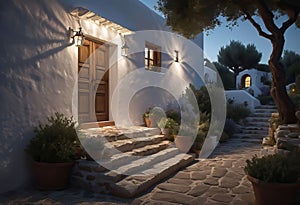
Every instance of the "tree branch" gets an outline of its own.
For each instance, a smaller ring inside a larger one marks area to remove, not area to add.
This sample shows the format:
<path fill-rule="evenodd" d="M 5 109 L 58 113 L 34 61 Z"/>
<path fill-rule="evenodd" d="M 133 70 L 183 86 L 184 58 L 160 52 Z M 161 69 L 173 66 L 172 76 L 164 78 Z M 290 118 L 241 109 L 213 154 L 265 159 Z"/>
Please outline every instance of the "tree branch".
<path fill-rule="evenodd" d="M 292 14 L 290 15 L 288 16 L 290 16 L 288 20 L 283 23 L 280 29 L 280 30 L 282 34 L 294 23 L 295 23 L 299 14 L 299 11 L 293 10 L 291 10 Z"/>
<path fill-rule="evenodd" d="M 262 19 L 265 25 L 269 32 L 273 33 L 271 34 L 273 34 L 280 30 L 279 29 L 274 22 L 274 14 L 271 12 L 266 3 L 265 0 L 255 0 L 255 2 L 258 8 L 258 12 Z"/>
<path fill-rule="evenodd" d="M 273 36 L 269 34 L 268 34 L 262 30 L 261 26 L 255 21 L 249 13 L 250 12 L 244 11 L 243 11 L 245 14 L 246 16 L 246 20 L 247 18 L 254 27 L 255 27 L 259 34 L 259 35 L 271 40 L 272 40 Z"/>

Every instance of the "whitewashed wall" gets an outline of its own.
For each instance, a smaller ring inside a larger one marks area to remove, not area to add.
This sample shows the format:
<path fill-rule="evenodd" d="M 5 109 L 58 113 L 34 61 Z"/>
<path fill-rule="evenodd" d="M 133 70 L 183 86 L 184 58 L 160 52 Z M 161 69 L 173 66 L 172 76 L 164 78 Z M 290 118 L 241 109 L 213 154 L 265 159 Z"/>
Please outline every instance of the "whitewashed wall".
<path fill-rule="evenodd" d="M 244 90 L 228 90 L 230 91 L 225 91 L 227 102 L 229 99 L 234 100 L 235 105 L 236 104 L 244 104 L 244 102 L 247 102 L 248 106 L 247 107 L 253 112 L 257 106 L 261 105 L 259 100 L 251 95 L 247 92 Z"/>
<path fill-rule="evenodd" d="M 129 56 L 118 63 L 119 68 L 118 77 L 121 89 L 116 91 L 116 98 L 112 100 L 112 109 L 114 113 L 114 119 L 118 125 L 143 124 L 142 114 L 150 107 L 160 107 L 166 110 L 167 105 L 177 104 L 176 98 L 183 93 L 190 83 L 198 87 L 203 84 L 202 81 L 204 71 L 203 64 L 203 53 L 200 47 L 192 42 L 175 34 L 161 31 L 144 31 L 126 36 L 126 42 L 129 47 Z M 162 72 L 157 72 L 145 70 L 144 50 L 146 42 L 156 45 L 161 47 L 162 57 Z M 174 62 L 173 58 L 174 50 L 179 51 L 179 55 L 180 63 Z"/>
<path fill-rule="evenodd" d="M 254 85 L 259 88 L 263 87 L 264 85 L 261 81 L 261 77 L 265 76 L 270 80 L 271 80 L 271 76 L 270 73 L 265 72 L 256 70 L 257 69 L 247 69 L 239 73 L 238 77 L 237 75 L 236 86 L 238 89 L 241 84 L 241 80 L 244 75 L 249 75 L 251 76 L 251 80 L 253 86 Z"/>
<path fill-rule="evenodd" d="M 0 67 L 0 144 L 0 193 L 17 188 L 22 185 L 27 183 L 30 175 L 30 164 L 24 152 L 24 148 L 33 136 L 33 127 L 37 125 L 39 121 L 44 122 L 47 116 L 51 115 L 56 111 L 64 113 L 69 116 L 71 115 L 73 91 L 74 85 L 76 88 L 78 54 L 75 46 L 69 45 L 66 35 L 68 27 L 79 29 L 78 21 L 66 13 L 64 9 L 55 1 L 25 0 L 27 1 L 14 0 L 0 2 L 0 24 L 1 28 L 0 37 L 0 56 L 1 60 Z M 101 32 L 102 30 L 91 22 L 82 21 L 83 33 L 94 36 L 100 39 L 109 40 L 113 39 L 118 34 L 111 32 Z"/>
<path fill-rule="evenodd" d="M 23 1 L 19 0 L 0 1 L 0 24 L 1 28 L 0 37 L 0 56 L 1 60 L 0 69 L 0 158 L 0 193 L 14 189 L 30 182 L 30 163 L 28 158 L 25 154 L 24 149 L 30 140 L 34 136 L 33 129 L 40 121 L 45 123 L 46 117 L 58 111 L 70 116 L 77 113 L 72 113 L 73 93 L 77 95 L 76 86 L 78 63 L 78 49 L 73 45 L 69 45 L 66 34 L 69 27 L 77 30 L 80 26 L 78 21 L 68 14 L 62 6 L 54 0 L 50 1 L 30 0 Z M 199 82 L 195 73 L 189 71 L 189 66 L 202 70 L 203 64 L 203 54 L 190 52 L 182 44 L 178 44 L 183 60 L 181 64 L 164 65 L 166 70 L 170 70 L 167 83 L 173 85 L 179 85 L 184 88 L 183 84 L 177 84 L 175 76 L 179 76 L 189 82 Z M 120 57 L 119 48 L 116 53 L 111 54 L 110 63 L 111 70 L 110 93 L 112 98 L 114 88 L 126 74 L 136 68 L 140 68 L 144 61 L 143 53 L 140 62 Z M 82 20 L 80 23 L 85 34 L 110 42 L 118 48 L 120 44 L 117 33 L 99 26 L 88 20 Z M 136 94 L 131 103 L 132 111 L 136 113 L 131 121 L 138 122 L 141 115 L 148 106 L 147 102 L 141 107 L 139 99 L 145 99 Z M 137 45 L 144 46 L 144 38 L 139 42 L 134 42 L 129 46 Z M 189 58 L 196 58 L 197 61 L 185 65 Z M 198 39 L 199 45 L 203 47 L 202 34 Z M 117 113 L 121 116 L 122 110 L 116 109 Z M 154 99 L 150 93 L 145 95 Z M 123 102 L 119 97 L 118 102 Z M 110 119 L 114 120 L 111 114 Z"/>

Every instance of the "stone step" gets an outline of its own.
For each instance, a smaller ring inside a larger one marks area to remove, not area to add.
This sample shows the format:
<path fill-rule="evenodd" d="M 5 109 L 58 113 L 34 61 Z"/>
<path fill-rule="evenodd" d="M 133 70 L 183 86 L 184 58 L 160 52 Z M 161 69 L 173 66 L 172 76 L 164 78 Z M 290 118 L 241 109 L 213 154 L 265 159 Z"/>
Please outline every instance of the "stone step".
<path fill-rule="evenodd" d="M 256 113 L 250 114 L 250 117 L 265 117 L 270 118 L 271 117 L 271 113 L 258 113 L 254 112 Z"/>
<path fill-rule="evenodd" d="M 247 125 L 251 127 L 255 127 L 260 128 L 268 129 L 269 125 L 269 122 L 248 122 Z"/>
<path fill-rule="evenodd" d="M 114 141 L 127 139 L 143 137 L 155 135 L 159 135 L 161 131 L 160 130 L 159 128 L 153 128 L 141 127 L 135 126 L 127 128 L 121 127 L 108 126 L 106 127 L 90 128 L 82 130 L 79 132 L 85 135 L 92 136 L 105 137 L 107 141 L 111 142 Z"/>
<path fill-rule="evenodd" d="M 252 122 L 268 122 L 268 121 L 270 117 L 248 117 L 246 118 L 247 122 L 251 123 Z"/>
<path fill-rule="evenodd" d="M 261 144 L 262 143 L 262 139 L 232 139 L 231 142 L 233 142 L 242 143 L 240 142 L 246 143 L 257 144 Z"/>
<path fill-rule="evenodd" d="M 143 167 L 148 166 L 154 163 L 155 163 L 171 158 L 176 155 L 180 152 L 177 148 L 173 147 L 162 150 L 162 151 L 159 152 L 148 156 L 142 157 L 141 156 L 137 157 L 127 157 L 120 165 L 120 161 L 119 160 L 117 165 L 113 159 L 112 161 L 107 163 L 106 166 L 113 168 L 113 172 L 116 173 L 136 174 L 138 174 Z"/>
<path fill-rule="evenodd" d="M 255 107 L 255 109 L 277 109 L 277 107 L 273 105 L 262 105 Z"/>
<path fill-rule="evenodd" d="M 151 136 L 147 136 L 145 137 L 133 138 L 127 139 L 110 142 L 110 144 L 120 151 L 123 152 L 127 152 L 131 150 L 143 147 L 149 145 L 153 144 L 158 144 L 165 140 L 165 136 L 163 135 L 155 135 Z"/>
<path fill-rule="evenodd" d="M 269 114 L 276 112 L 278 112 L 277 109 L 262 109 L 256 108 L 255 111 L 255 113 L 271 113 Z"/>
<path fill-rule="evenodd" d="M 244 130 L 246 129 L 242 130 L 242 134 L 252 134 L 263 135 L 267 135 L 268 133 L 268 131 L 266 130 Z"/>
<path fill-rule="evenodd" d="M 194 160 L 193 156 L 181 152 L 176 148 L 168 148 L 150 156 L 129 158 L 121 163 L 124 165 L 113 164 L 113 160 L 110 164 L 101 163 L 99 164 L 93 161 L 80 160 L 76 162 L 72 179 L 73 184 L 80 186 L 97 193 L 109 193 L 124 197 L 131 197 L 146 190 L 154 184 L 176 172 L 177 170 L 186 166 Z"/>
<path fill-rule="evenodd" d="M 131 198 L 146 191 L 155 184 L 164 179 L 168 177 L 182 168 L 192 163 L 194 159 L 193 156 L 182 153 L 178 153 L 177 155 L 157 163 L 153 163 L 152 166 L 144 170 L 141 175 L 133 176 L 129 176 L 115 184 L 110 184 L 110 193 L 117 196 L 127 198 Z"/>
<path fill-rule="evenodd" d="M 266 134 L 267 135 L 255 134 L 250 134 L 238 133 L 236 134 L 235 134 L 231 137 L 236 138 L 244 138 L 259 139 L 264 139 L 262 138 L 268 135 Z"/>
<path fill-rule="evenodd" d="M 264 126 L 253 126 L 249 125 L 244 127 L 243 126 L 242 130 L 264 130 L 262 131 L 268 130 L 268 128 Z"/>

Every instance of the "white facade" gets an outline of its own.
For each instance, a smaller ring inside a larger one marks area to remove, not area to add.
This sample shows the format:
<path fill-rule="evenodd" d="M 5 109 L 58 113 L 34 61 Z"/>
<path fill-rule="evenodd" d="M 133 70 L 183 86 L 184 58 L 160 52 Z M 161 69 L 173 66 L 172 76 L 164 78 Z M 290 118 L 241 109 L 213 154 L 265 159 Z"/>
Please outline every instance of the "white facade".
<path fill-rule="evenodd" d="M 260 101 L 256 98 L 244 90 L 227 90 L 229 91 L 225 91 L 225 93 L 227 101 L 230 99 L 234 101 L 235 104 L 247 104 L 247 108 L 249 108 L 253 113 L 256 107 L 260 105 L 261 105 Z"/>
<path fill-rule="evenodd" d="M 123 113 L 125 109 L 117 109 L 124 101 L 120 92 L 115 92 L 123 78 L 133 71 L 139 70 L 138 74 L 148 73 L 165 86 L 172 85 L 170 89 L 179 87 L 183 90 L 188 83 L 201 84 L 201 80 L 195 70 L 203 75 L 203 54 L 194 52 L 198 47 L 203 48 L 202 34 L 197 40 L 197 45 L 191 43 L 189 47 L 182 43 L 188 41 L 178 39 L 178 35 L 159 33 L 150 36 L 146 31 L 145 35 L 137 35 L 139 30 L 149 29 L 162 30 L 167 28 L 162 24 L 163 19 L 137 0 L 114 0 L 106 1 L 102 0 L 78 1 L 69 0 L 51 1 L 30 0 L 26 1 L 13 0 L 0 3 L 1 12 L 1 30 L 0 39 L 1 43 L 0 86 L 0 123 L 0 193 L 14 189 L 28 182 L 30 177 L 29 166 L 29 159 L 25 154 L 24 149 L 34 134 L 33 129 L 40 121 L 44 122 L 47 116 L 52 115 L 54 111 L 76 116 L 76 101 L 78 70 L 78 48 L 68 43 L 67 32 L 69 26 L 75 30 L 81 27 L 85 35 L 99 40 L 108 44 L 111 48 L 109 61 L 110 73 L 110 101 L 114 101 L 114 105 L 110 105 L 110 120 L 115 120 L 121 123 L 129 119 L 123 115 L 128 115 L 128 110 L 133 115 L 128 117 L 132 123 L 141 123 L 141 113 L 155 102 L 162 105 L 168 104 L 172 96 L 161 89 L 152 89 L 145 88 L 146 93 L 141 92 L 135 93 L 128 106 L 127 112 Z M 91 19 L 77 19 L 68 12 L 80 7 L 91 11 L 115 24 L 122 26 L 129 48 L 129 57 L 120 56 L 122 43 L 117 31 Z M 144 50 L 146 41 L 161 47 L 163 67 L 162 72 L 146 71 L 144 65 Z M 180 63 L 174 63 L 172 56 L 174 50 L 180 51 Z M 139 79 L 134 78 L 128 85 L 132 85 Z M 154 81 L 150 81 L 144 85 L 150 85 Z M 111 109 L 115 106 L 114 116 Z M 198 59 L 193 62 L 189 59 Z M 184 79 L 180 83 L 179 79 Z"/>
<path fill-rule="evenodd" d="M 271 73 L 261 71 L 254 69 L 247 69 L 239 73 L 236 79 L 236 88 L 242 89 L 246 89 L 247 91 L 251 93 L 255 96 L 258 96 L 263 93 L 261 92 L 260 88 L 265 87 L 264 81 L 271 81 Z M 247 80 L 249 84 L 250 82 L 250 87 L 249 85 L 245 85 L 247 84 Z"/>

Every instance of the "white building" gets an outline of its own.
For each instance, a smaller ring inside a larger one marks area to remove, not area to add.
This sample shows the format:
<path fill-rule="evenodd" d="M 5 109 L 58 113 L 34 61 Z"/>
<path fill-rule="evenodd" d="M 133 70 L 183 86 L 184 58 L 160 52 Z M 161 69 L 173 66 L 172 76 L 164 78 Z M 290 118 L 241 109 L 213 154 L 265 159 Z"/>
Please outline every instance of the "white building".
<path fill-rule="evenodd" d="M 271 73 L 267 72 L 260 71 L 255 69 L 247 69 L 239 73 L 236 79 L 236 87 L 240 89 L 245 89 L 249 92 L 255 96 L 258 96 L 262 94 L 261 88 L 264 87 L 266 87 L 266 83 L 269 82 L 271 82 Z"/>
<path fill-rule="evenodd" d="M 33 135 L 33 129 L 39 121 L 44 122 L 46 117 L 56 112 L 64 113 L 69 116 L 73 115 L 81 122 L 108 121 L 116 121 L 122 123 L 129 121 L 136 124 L 141 123 L 141 115 L 150 106 L 154 104 L 163 106 L 173 102 L 172 92 L 181 92 L 189 82 L 199 86 L 202 82 L 198 74 L 203 75 L 203 53 L 198 52 L 198 46 L 203 49 L 203 36 L 199 35 L 194 44 L 187 46 L 186 40 L 175 34 L 167 34 L 161 31 L 170 31 L 164 24 L 164 19 L 137 0 L 91 0 L 87 1 L 75 0 L 53 0 L 49 1 L 31 0 L 24 1 L 13 0 L 0 2 L 1 28 L 0 39 L 1 43 L 0 86 L 1 112 L 0 123 L 0 193 L 14 189 L 26 183 L 30 177 L 28 158 L 25 154 L 24 149 Z M 75 34 L 69 31 L 69 27 L 77 32 L 81 26 L 86 39 L 83 46 L 77 47 L 69 42 L 68 34 Z M 155 89 L 149 85 L 155 83 L 150 79 L 158 79 L 157 83 L 163 87 L 169 85 L 168 89 Z M 132 89 L 138 80 L 146 86 L 136 92 Z M 125 43 L 129 48 L 127 57 L 120 54 Z M 145 73 L 151 77 L 148 82 L 142 78 Z M 132 95 L 128 102 L 124 98 L 124 89 L 127 96 Z M 144 30 L 160 30 L 156 32 L 138 32 Z M 122 86 L 122 80 L 127 77 L 126 86 Z M 130 78 L 131 72 L 137 75 Z M 141 75 L 141 80 L 135 77 Z"/>

